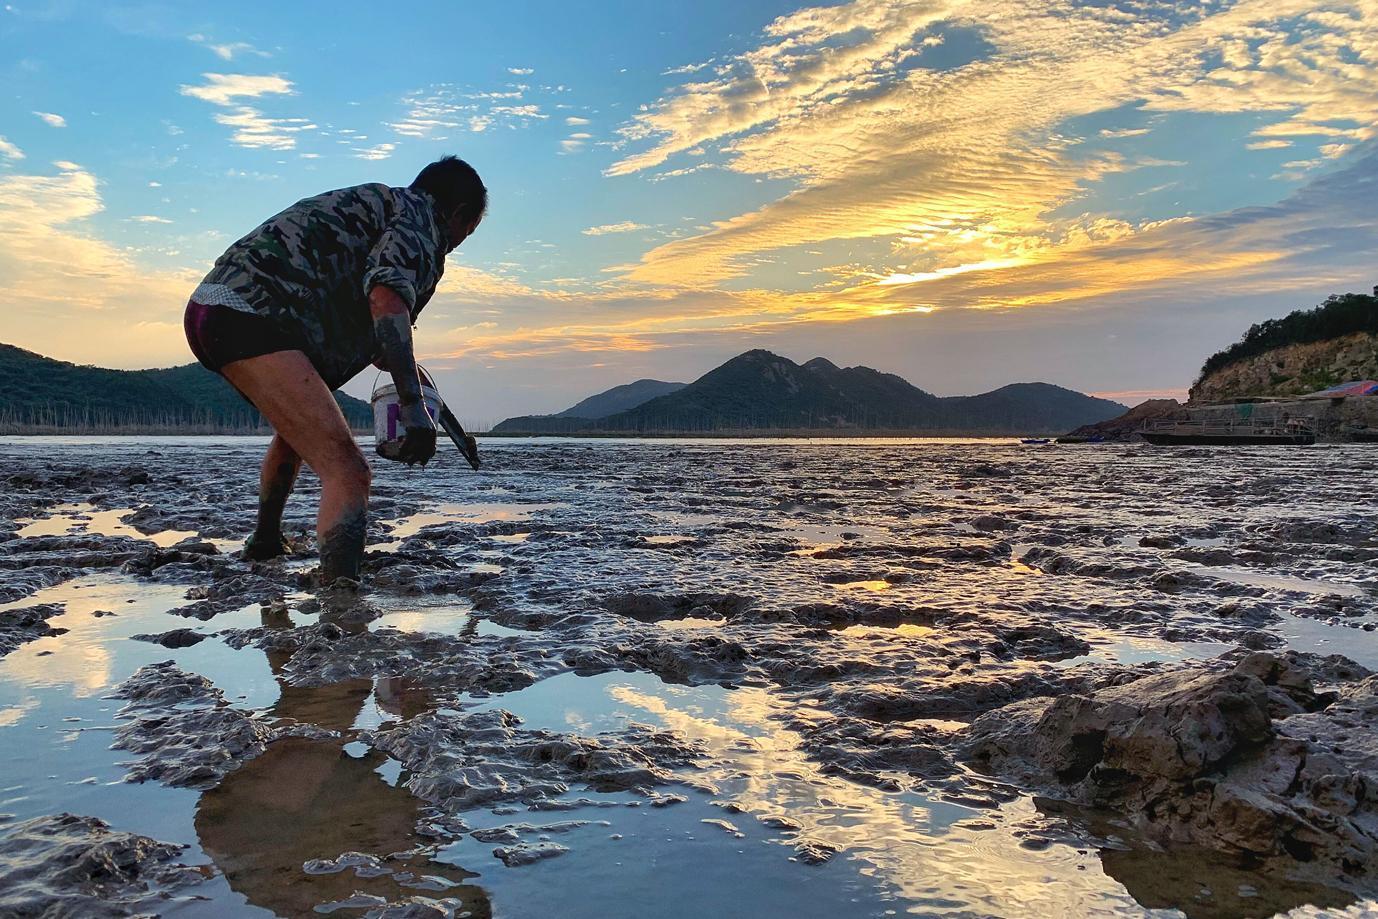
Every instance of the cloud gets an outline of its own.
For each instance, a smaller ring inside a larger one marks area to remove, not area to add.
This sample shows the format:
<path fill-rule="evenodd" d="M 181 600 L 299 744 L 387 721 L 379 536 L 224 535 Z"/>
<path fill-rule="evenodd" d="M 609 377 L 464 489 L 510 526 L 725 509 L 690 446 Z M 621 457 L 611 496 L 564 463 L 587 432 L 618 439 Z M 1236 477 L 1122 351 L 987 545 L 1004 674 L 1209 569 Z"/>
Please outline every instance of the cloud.
<path fill-rule="evenodd" d="M 407 115 L 396 121 L 387 123 L 388 127 L 401 136 L 418 138 L 433 137 L 444 130 L 463 127 L 474 133 L 480 133 L 496 125 L 515 128 L 549 117 L 540 110 L 539 104 L 522 102 L 524 93 L 530 87 L 520 84 L 508 84 L 508 90 L 462 93 L 452 84 L 437 84 L 404 96 L 402 102 L 407 108 Z"/>
<path fill-rule="evenodd" d="M 238 54 L 246 53 L 266 58 L 272 56 L 267 52 L 259 50 L 250 44 L 244 42 L 216 43 L 206 36 L 200 33 L 188 35 L 188 40 L 206 47 L 223 60 L 230 61 Z"/>
<path fill-rule="evenodd" d="M 295 148 L 295 133 L 312 129 L 317 126 L 304 118 L 275 118 L 266 116 L 257 108 L 236 101 L 243 98 L 255 99 L 267 95 L 294 95 L 292 83 L 279 75 L 256 75 L 205 73 L 206 84 L 200 86 L 181 85 L 180 93 L 231 110 L 214 115 L 216 122 L 233 128 L 232 141 L 242 147 L 282 150 Z"/>
<path fill-rule="evenodd" d="M 568 116 L 564 119 L 567 126 L 583 126 L 592 123 L 589 119 L 577 116 Z"/>
<path fill-rule="evenodd" d="M 534 73 L 534 68 L 507 68 L 510 74 L 522 76 Z"/>
<path fill-rule="evenodd" d="M 1103 138 L 1112 139 L 1127 138 L 1145 135 L 1151 132 L 1149 128 L 1140 128 L 1130 129 L 1102 129 L 1098 134 Z"/>
<path fill-rule="evenodd" d="M 445 88 L 438 88 L 428 93 L 418 92 L 404 97 L 403 103 L 408 106 L 408 112 L 401 120 L 387 124 L 399 135 L 418 138 L 429 136 L 437 131 L 460 126 L 460 121 L 456 119 L 463 113 L 474 110 L 475 106 L 456 102 L 451 91 Z"/>
<path fill-rule="evenodd" d="M 207 84 L 199 86 L 182 85 L 180 89 L 181 94 L 206 101 L 219 106 L 232 106 L 241 98 L 256 98 L 266 95 L 284 94 L 289 95 L 294 93 L 292 83 L 279 75 L 261 75 L 202 73 Z"/>
<path fill-rule="evenodd" d="M 634 284 L 712 286 L 731 280 L 742 285 L 758 269 L 798 257 L 800 249 L 831 241 L 870 245 L 886 263 L 877 273 L 923 275 L 978 264 L 1017 265 L 1031 252 L 1050 253 L 1067 226 L 1047 216 L 1070 205 L 1106 176 L 1158 162 L 1090 148 L 1067 126 L 1075 120 L 1132 107 L 1158 113 L 1254 114 L 1262 120 L 1254 141 L 1328 138 L 1334 156 L 1351 155 L 1340 147 L 1373 137 L 1378 120 L 1378 97 L 1364 89 L 1378 81 L 1378 5 L 1371 0 L 1343 2 L 1338 15 L 1316 15 L 1313 2 L 1251 0 L 1197 7 L 1030 4 L 1017 0 L 856 0 L 841 5 L 803 9 L 769 23 L 757 44 L 649 104 L 619 130 L 624 153 L 606 172 L 613 177 L 635 175 L 701 148 L 717 153 L 725 170 L 789 182 L 791 190 L 751 211 L 719 220 L 707 231 L 653 248 L 625 276 Z M 955 28 L 979 34 L 985 47 L 951 66 L 923 67 L 923 47 Z"/>
<path fill-rule="evenodd" d="M 647 229 L 647 225 L 629 221 L 589 227 L 581 231 L 584 235 L 593 236 L 630 232 Z"/>
<path fill-rule="evenodd" d="M 0 155 L 11 160 L 21 160 L 25 158 L 25 155 L 21 149 L 0 134 Z"/>
<path fill-rule="evenodd" d="M 494 106 L 491 111 L 496 115 L 504 115 L 519 119 L 545 119 L 549 116 L 542 113 L 538 105 L 534 104 L 525 104 L 521 105 L 510 105 Z"/>
<path fill-rule="evenodd" d="M 174 317 L 196 283 L 196 273 L 154 270 L 135 261 L 128 251 L 93 234 L 88 220 L 103 210 L 97 178 L 77 164 L 63 162 L 55 175 L 0 175 L 0 235 L 6 242 L 0 249 L 0 297 L 17 306 L 7 316 L 6 341 L 66 359 L 98 362 L 106 366 L 144 366 L 189 360 L 184 342 L 175 333 L 153 338 L 137 331 L 135 323 Z M 73 327 L 82 329 L 80 335 L 69 334 Z"/>
<path fill-rule="evenodd" d="M 396 148 L 396 144 L 390 143 L 380 143 L 372 147 L 359 149 L 354 150 L 356 157 L 367 160 L 381 160 L 389 158 Z"/>
<path fill-rule="evenodd" d="M 63 116 L 54 113 L 35 111 L 32 113 L 49 125 L 56 128 L 62 128 L 67 126 L 67 122 Z"/>
<path fill-rule="evenodd" d="M 170 224 L 174 221 L 163 217 L 152 215 L 138 215 L 127 218 L 129 221 L 142 223 L 157 224 Z"/>

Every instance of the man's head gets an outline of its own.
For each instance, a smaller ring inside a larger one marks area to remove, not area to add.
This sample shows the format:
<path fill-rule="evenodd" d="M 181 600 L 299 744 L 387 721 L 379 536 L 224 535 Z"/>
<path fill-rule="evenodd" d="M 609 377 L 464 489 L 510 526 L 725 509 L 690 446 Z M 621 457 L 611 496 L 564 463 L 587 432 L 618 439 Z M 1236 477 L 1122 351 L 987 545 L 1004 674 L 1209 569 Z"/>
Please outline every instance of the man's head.
<path fill-rule="evenodd" d="M 426 191 L 436 200 L 438 217 L 445 224 L 452 249 L 473 233 L 487 211 L 488 193 L 477 173 L 468 163 L 450 154 L 426 166 L 409 187 Z"/>

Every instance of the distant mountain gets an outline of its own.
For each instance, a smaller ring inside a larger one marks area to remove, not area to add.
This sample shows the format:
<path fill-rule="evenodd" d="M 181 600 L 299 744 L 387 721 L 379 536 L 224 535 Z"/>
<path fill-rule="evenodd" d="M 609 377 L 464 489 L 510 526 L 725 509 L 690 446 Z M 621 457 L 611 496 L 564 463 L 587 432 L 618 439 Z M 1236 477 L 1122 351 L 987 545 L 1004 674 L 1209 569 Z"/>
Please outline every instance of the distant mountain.
<path fill-rule="evenodd" d="M 641 379 L 632 383 L 620 385 L 587 398 L 572 407 L 558 413 L 552 417 L 565 418 L 598 419 L 634 408 L 653 398 L 682 389 L 688 384 L 677 382 L 667 382 L 649 379 Z"/>
<path fill-rule="evenodd" d="M 1056 432 L 1114 417 L 1126 410 L 1122 405 L 1044 383 L 1013 384 L 978 396 L 938 397 L 919 389 L 898 376 L 864 367 L 841 368 L 821 357 L 800 365 L 765 350 L 752 350 L 732 359 L 687 386 L 601 419 L 543 416 L 511 418 L 494 427 L 493 433 L 695 433 L 750 430 L 771 431 L 886 431 L 928 433 L 1014 434 Z"/>
<path fill-rule="evenodd" d="M 101 368 L 59 361 L 13 346 L 0 344 L 0 431 L 51 429 L 94 432 L 121 429 L 150 429 L 224 431 L 255 430 L 264 426 L 260 416 L 224 379 L 195 363 L 164 369 L 127 371 Z M 357 429 L 372 426 L 371 409 L 366 403 L 338 392 L 335 397 L 350 424 Z"/>

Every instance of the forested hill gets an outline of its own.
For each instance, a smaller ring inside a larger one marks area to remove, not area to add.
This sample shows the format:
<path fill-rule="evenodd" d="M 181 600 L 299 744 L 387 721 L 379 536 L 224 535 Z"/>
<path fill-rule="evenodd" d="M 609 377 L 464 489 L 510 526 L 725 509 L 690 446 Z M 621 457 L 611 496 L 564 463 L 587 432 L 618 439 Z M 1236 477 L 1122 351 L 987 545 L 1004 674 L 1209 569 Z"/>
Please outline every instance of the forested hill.
<path fill-rule="evenodd" d="M 247 432 L 264 428 L 260 415 L 221 377 L 194 363 L 165 369 L 126 371 L 71 364 L 8 345 L 0 344 L 0 432 L 55 431 L 98 433 L 128 431 Z M 363 428 L 372 426 L 370 406 L 339 392 L 335 395 L 352 427 Z"/>
<path fill-rule="evenodd" d="M 1114 417 L 1126 410 L 1124 406 L 1045 383 L 1012 384 L 977 396 L 939 397 L 919 389 L 898 376 L 865 367 L 840 368 L 821 356 L 801 365 L 767 351 L 755 350 L 739 355 L 682 388 L 599 420 L 552 416 L 528 416 L 508 419 L 495 427 L 493 433 L 700 433 L 746 431 L 876 431 L 943 434 L 1014 434 L 1056 432 Z"/>
<path fill-rule="evenodd" d="M 1295 311 L 1282 318 L 1269 320 L 1253 325 L 1240 341 L 1208 358 L 1202 368 L 1201 377 L 1205 378 L 1233 363 L 1248 359 L 1284 346 L 1319 342 L 1357 333 L 1378 334 L 1378 287 L 1373 295 L 1350 293 L 1332 296 L 1314 309 Z"/>
<path fill-rule="evenodd" d="M 1237 343 L 1209 357 L 1191 391 L 1191 401 L 1218 401 L 1241 398 L 1272 398 L 1302 395 L 1342 383 L 1378 377 L 1378 289 L 1374 295 L 1349 293 L 1331 296 L 1319 306 L 1253 325 Z"/>

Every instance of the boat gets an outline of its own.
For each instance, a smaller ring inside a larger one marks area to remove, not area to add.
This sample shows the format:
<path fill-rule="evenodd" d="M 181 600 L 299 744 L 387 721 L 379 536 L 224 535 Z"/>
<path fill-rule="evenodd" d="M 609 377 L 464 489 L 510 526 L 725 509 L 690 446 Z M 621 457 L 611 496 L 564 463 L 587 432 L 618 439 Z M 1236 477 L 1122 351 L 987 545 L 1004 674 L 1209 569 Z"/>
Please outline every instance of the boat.
<path fill-rule="evenodd" d="M 1313 445 L 1316 441 L 1316 432 L 1302 420 L 1294 419 L 1280 423 L 1274 422 L 1262 423 L 1223 421 L 1164 421 L 1149 425 L 1138 432 L 1148 443 L 1156 445 L 1301 445 Z"/>

